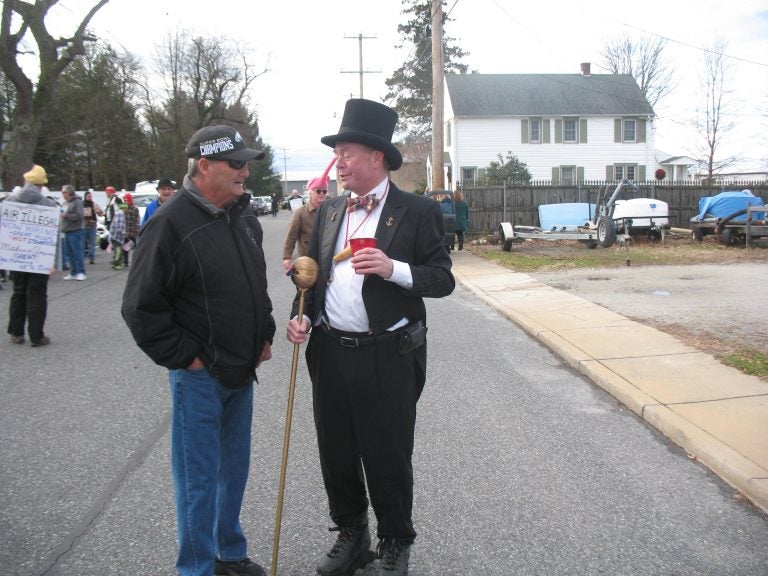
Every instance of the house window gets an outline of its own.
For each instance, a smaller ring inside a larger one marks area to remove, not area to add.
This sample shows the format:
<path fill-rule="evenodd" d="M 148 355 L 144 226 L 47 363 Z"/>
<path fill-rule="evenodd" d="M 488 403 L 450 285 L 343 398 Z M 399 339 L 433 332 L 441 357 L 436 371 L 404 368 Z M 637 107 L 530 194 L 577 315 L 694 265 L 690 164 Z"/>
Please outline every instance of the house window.
<path fill-rule="evenodd" d="M 623 119 L 623 131 L 622 142 L 637 142 L 636 133 L 636 119 Z"/>
<path fill-rule="evenodd" d="M 563 185 L 570 185 L 576 183 L 576 179 L 577 171 L 575 166 L 560 166 L 560 183 Z"/>
<path fill-rule="evenodd" d="M 463 186 L 473 186 L 475 179 L 476 168 L 472 167 L 462 167 L 461 170 L 462 181 L 461 182 Z"/>
<path fill-rule="evenodd" d="M 625 179 L 629 180 L 634 182 L 636 178 L 636 165 L 632 164 L 614 164 L 614 170 L 615 180 L 618 181 Z"/>
<path fill-rule="evenodd" d="M 529 118 L 529 141 L 532 143 L 541 143 L 541 118 Z"/>
<path fill-rule="evenodd" d="M 563 141 L 569 143 L 576 143 L 578 135 L 578 119 L 572 118 L 563 118 Z"/>

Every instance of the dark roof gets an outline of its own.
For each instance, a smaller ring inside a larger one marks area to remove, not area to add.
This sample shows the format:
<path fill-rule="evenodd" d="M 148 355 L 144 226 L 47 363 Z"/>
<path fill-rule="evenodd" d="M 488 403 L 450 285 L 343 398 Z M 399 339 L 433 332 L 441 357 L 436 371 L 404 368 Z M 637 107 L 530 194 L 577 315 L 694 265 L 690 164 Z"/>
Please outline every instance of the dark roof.
<path fill-rule="evenodd" d="M 636 115 L 653 115 L 653 110 L 641 92 L 632 75 L 605 74 L 586 76 L 579 74 L 446 74 L 448 94 L 456 117 L 477 116 L 491 117 L 498 116 Z"/>

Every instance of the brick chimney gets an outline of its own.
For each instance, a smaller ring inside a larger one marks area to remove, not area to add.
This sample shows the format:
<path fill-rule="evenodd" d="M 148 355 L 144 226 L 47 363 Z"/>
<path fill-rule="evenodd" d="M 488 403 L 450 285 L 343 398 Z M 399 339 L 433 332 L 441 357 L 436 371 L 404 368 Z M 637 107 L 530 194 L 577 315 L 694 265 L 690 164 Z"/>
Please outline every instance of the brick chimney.
<path fill-rule="evenodd" d="M 585 62 L 580 64 L 581 70 L 581 74 L 584 76 L 591 76 L 591 72 L 590 71 L 591 65 L 589 62 Z"/>

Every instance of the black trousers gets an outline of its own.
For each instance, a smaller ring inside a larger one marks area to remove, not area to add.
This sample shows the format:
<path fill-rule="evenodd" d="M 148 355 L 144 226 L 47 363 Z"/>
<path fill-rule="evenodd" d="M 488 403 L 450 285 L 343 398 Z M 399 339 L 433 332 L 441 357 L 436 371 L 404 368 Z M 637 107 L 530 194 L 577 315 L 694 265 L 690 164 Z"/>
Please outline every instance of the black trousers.
<path fill-rule="evenodd" d="M 308 366 L 313 385 L 313 405 L 322 474 L 329 502 L 331 519 L 339 526 L 358 526 L 361 519 L 366 517 L 369 503 L 366 493 L 366 479 L 371 502 L 377 519 L 377 534 L 379 538 L 392 537 L 411 544 L 416 536 L 412 521 L 413 489 L 412 459 L 417 400 L 423 384 L 423 372 L 418 366 L 413 352 L 402 356 L 399 352 L 399 339 L 391 338 L 385 342 L 359 347 L 349 347 L 320 327 L 314 327 L 306 353 Z"/>
<path fill-rule="evenodd" d="M 8 333 L 13 336 L 23 336 L 26 323 L 30 340 L 37 343 L 44 335 L 43 329 L 47 313 L 47 291 L 49 275 L 14 271 L 10 274 L 13 282 L 13 292 L 10 301 Z"/>

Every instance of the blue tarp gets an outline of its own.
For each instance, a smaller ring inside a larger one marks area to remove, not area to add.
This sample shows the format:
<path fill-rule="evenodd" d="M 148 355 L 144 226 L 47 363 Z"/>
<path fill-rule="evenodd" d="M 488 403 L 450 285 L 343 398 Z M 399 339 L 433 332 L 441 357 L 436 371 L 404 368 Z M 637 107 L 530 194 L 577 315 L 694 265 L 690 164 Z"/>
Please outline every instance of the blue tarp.
<path fill-rule="evenodd" d="M 699 202 L 699 214 L 692 219 L 701 221 L 707 218 L 723 218 L 741 210 L 745 209 L 749 206 L 764 206 L 762 198 L 755 196 L 748 190 L 741 191 L 731 191 L 723 192 L 715 196 L 701 198 Z M 748 215 L 744 214 L 733 219 L 735 220 L 746 220 Z"/>
<path fill-rule="evenodd" d="M 558 229 L 565 227 L 572 228 L 576 226 L 582 226 L 591 220 L 596 210 L 595 204 L 585 203 L 560 203 L 562 204 L 539 205 L 538 210 L 541 230 L 550 230 L 554 227 Z"/>

